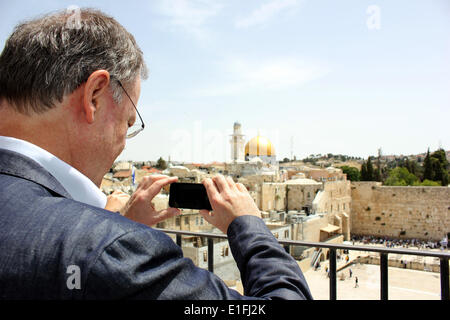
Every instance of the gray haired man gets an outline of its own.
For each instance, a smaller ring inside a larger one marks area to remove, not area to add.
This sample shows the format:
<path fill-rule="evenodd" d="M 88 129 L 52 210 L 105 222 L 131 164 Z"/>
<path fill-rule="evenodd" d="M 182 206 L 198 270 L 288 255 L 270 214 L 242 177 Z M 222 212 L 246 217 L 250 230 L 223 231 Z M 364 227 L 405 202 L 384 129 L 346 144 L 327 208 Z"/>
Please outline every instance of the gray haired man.
<path fill-rule="evenodd" d="M 204 181 L 213 210 L 200 212 L 205 219 L 228 235 L 231 250 L 240 270 L 244 288 L 244 296 L 229 288 L 215 275 L 194 265 L 192 261 L 183 257 L 181 249 L 165 234 L 151 228 L 155 223 L 181 213 L 179 209 L 172 208 L 156 211 L 150 203 L 164 186 L 177 181 L 177 177 L 145 177 L 127 203 L 121 215 L 105 211 L 106 198 L 99 189 L 102 178 L 122 151 L 127 137 L 132 137 L 145 128 L 137 110 L 141 81 L 147 74 L 142 53 L 132 35 L 113 19 L 98 11 L 82 9 L 77 24 L 70 23 L 71 15 L 64 11 L 18 25 L 7 41 L 0 59 L 0 297 L 4 299 L 107 299 L 124 298 L 155 299 L 233 299 L 262 298 L 311 299 L 307 284 L 295 260 L 281 247 L 260 218 L 260 212 L 244 186 L 220 175 Z"/>

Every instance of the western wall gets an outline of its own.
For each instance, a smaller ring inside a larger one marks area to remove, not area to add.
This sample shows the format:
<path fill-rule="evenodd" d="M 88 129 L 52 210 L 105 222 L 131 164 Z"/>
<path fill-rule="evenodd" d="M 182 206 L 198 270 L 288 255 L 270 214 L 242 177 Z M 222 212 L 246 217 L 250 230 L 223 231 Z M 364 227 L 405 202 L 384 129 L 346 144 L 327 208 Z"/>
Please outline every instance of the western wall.
<path fill-rule="evenodd" d="M 351 217 L 351 233 L 355 234 L 408 239 L 414 238 L 424 240 L 441 241 L 450 231 L 450 187 L 415 187 L 383 186 L 378 182 L 352 182 L 351 187 L 352 202 Z"/>

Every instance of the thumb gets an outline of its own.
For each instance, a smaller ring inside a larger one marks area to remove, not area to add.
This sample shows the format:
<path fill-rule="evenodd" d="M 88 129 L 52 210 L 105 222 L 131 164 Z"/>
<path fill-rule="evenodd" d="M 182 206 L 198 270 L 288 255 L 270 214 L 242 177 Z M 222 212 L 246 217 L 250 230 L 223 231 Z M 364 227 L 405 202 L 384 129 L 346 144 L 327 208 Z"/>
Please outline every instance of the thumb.
<path fill-rule="evenodd" d="M 177 208 L 175 208 L 169 207 L 169 208 L 158 211 L 157 215 L 155 217 L 155 221 L 151 224 L 155 224 L 162 221 L 181 214 L 181 210 Z"/>
<path fill-rule="evenodd" d="M 210 211 L 203 209 L 198 211 L 200 212 L 199 213 L 208 223 L 213 224 L 213 219 L 211 215 Z"/>

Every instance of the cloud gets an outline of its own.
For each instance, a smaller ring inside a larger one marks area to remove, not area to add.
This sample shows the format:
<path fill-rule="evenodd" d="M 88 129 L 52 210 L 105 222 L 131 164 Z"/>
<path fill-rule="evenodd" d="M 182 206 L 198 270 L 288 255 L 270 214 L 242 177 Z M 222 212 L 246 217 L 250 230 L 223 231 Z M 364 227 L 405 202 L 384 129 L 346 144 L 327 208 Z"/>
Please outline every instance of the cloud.
<path fill-rule="evenodd" d="M 300 0 L 273 0 L 269 2 L 262 5 L 248 16 L 244 18 L 238 19 L 235 23 L 235 27 L 240 28 L 244 28 L 253 26 L 263 24 L 278 14 L 282 11 L 291 8 L 296 7 L 300 4 Z"/>
<path fill-rule="evenodd" d="M 275 58 L 256 61 L 255 60 L 235 59 L 231 59 L 227 62 L 223 64 L 222 69 L 219 73 L 224 75 L 225 79 L 220 82 L 206 85 L 200 89 L 193 91 L 195 96 L 217 96 L 230 95 L 255 90 L 273 91 L 297 88 L 324 76 L 330 72 L 329 68 L 322 63 L 307 61 L 296 58 Z"/>
<path fill-rule="evenodd" d="M 181 30 L 197 38 L 204 38 L 207 34 L 207 29 L 204 27 L 208 20 L 217 15 L 223 7 L 221 3 L 216 1 L 196 0 L 162 0 L 157 3 L 156 8 L 157 12 L 167 18 L 168 24 L 170 27 L 176 30 Z"/>

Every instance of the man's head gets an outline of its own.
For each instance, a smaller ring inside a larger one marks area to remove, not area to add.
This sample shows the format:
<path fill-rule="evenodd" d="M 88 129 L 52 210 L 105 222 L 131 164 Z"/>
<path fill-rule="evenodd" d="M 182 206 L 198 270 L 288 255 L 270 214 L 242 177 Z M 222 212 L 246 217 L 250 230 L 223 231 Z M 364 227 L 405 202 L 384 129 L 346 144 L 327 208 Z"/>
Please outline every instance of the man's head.
<path fill-rule="evenodd" d="M 7 113 L 10 123 L 0 120 L 0 135 L 8 135 L 27 140 L 50 151 L 98 182 L 99 177 L 93 177 L 93 170 L 101 171 L 97 175 L 103 175 L 124 147 L 127 128 L 136 120 L 136 114 L 130 98 L 136 105 L 140 92 L 140 79 L 146 77 L 147 72 L 142 53 L 132 35 L 114 19 L 96 10 L 80 9 L 74 16 L 74 12 L 62 11 L 20 24 L 16 27 L 8 40 L 0 57 L 0 112 Z M 36 134 L 37 129 L 32 126 L 41 126 L 41 131 Z M 125 95 L 124 89 L 129 95 L 130 99 Z M 16 121 L 13 128 L 11 120 Z"/>
<path fill-rule="evenodd" d="M 118 80 L 125 85 L 134 81 L 138 75 L 146 76 L 146 69 L 142 52 L 137 45 L 133 36 L 115 20 L 98 11 L 89 9 L 80 9 L 79 14 L 74 17 L 81 20 L 75 24 L 74 20 L 73 12 L 63 11 L 18 25 L 8 40 L 0 57 L 0 98 L 4 98 L 20 112 L 26 114 L 44 112 L 54 106 L 56 102 L 61 102 L 64 96 L 71 93 L 87 80 L 92 73 L 97 70 L 107 70 L 112 80 Z M 122 93 L 121 89 L 115 81 L 110 81 L 116 101 L 120 102 Z"/>

